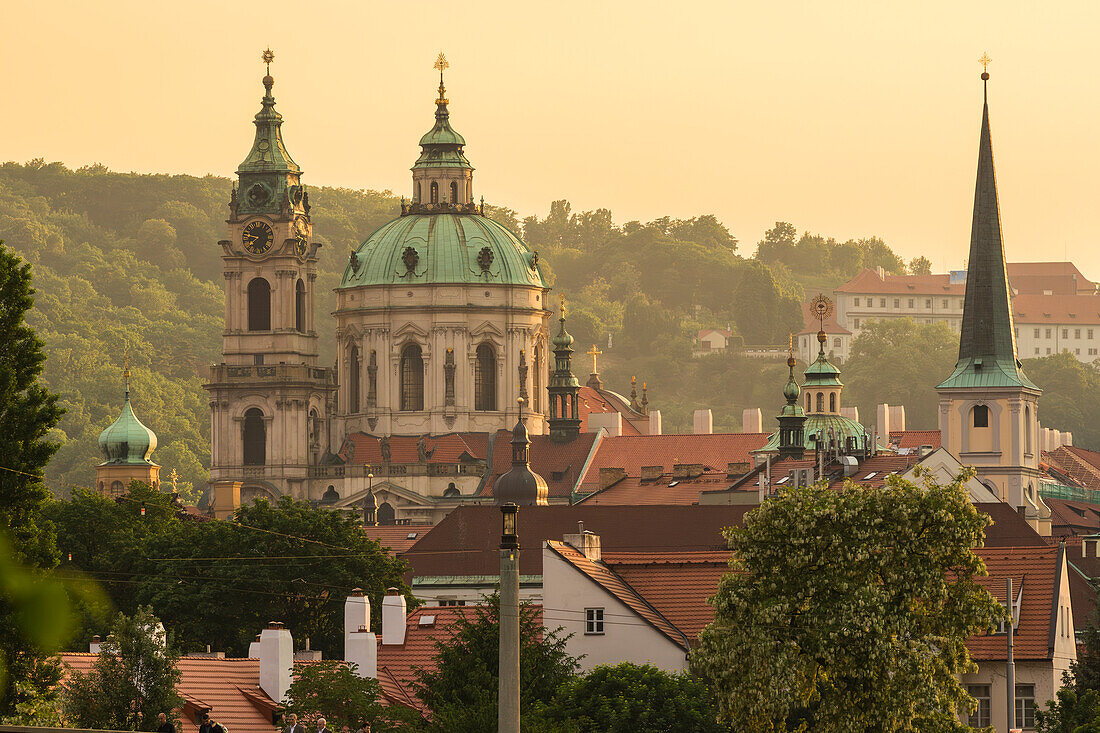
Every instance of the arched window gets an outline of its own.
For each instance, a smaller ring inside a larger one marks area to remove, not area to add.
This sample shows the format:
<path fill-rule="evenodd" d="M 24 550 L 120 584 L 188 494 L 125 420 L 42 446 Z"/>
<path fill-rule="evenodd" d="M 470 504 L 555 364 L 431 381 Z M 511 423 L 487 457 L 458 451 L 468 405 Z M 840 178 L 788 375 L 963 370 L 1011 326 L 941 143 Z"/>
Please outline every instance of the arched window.
<path fill-rule="evenodd" d="M 416 185 L 415 196 L 415 202 L 420 204 L 421 198 L 421 185 L 418 181 Z"/>
<path fill-rule="evenodd" d="M 533 410 L 537 413 L 541 413 L 541 404 L 542 382 L 541 376 L 542 370 L 540 345 L 536 343 L 533 354 L 534 355 L 533 388 Z"/>
<path fill-rule="evenodd" d="M 812 406 L 812 396 L 808 391 L 805 396 L 805 403 L 806 401 L 805 410 L 807 413 L 811 412 Z"/>
<path fill-rule="evenodd" d="M 396 523 L 395 511 L 391 504 L 384 502 L 376 509 L 376 520 L 378 525 L 392 525 Z"/>
<path fill-rule="evenodd" d="M 496 386 L 495 382 L 496 362 L 494 350 L 490 344 L 484 343 L 477 347 L 476 354 L 474 379 L 475 383 L 475 409 L 481 411 L 490 411 L 496 409 Z"/>
<path fill-rule="evenodd" d="M 841 340 L 839 337 L 834 339 L 834 348 L 840 349 L 841 345 Z"/>
<path fill-rule="evenodd" d="M 816 396 L 816 410 L 819 414 L 824 412 L 824 394 L 820 392 Z"/>
<path fill-rule="evenodd" d="M 356 345 L 352 345 L 349 356 L 348 399 L 348 413 L 358 413 L 360 404 L 361 363 L 359 350 Z"/>
<path fill-rule="evenodd" d="M 401 356 L 400 372 L 401 378 L 401 411 L 419 411 L 424 409 L 424 367 L 421 347 L 415 344 L 408 344 L 402 349 Z"/>
<path fill-rule="evenodd" d="M 434 204 L 438 203 L 439 190 L 438 189 L 438 184 L 436 181 L 432 181 L 430 187 L 430 203 Z"/>
<path fill-rule="evenodd" d="M 829 412 L 836 412 L 836 392 L 831 392 L 829 398 Z"/>
<path fill-rule="evenodd" d="M 1032 434 L 1033 430 L 1031 416 L 1030 406 L 1025 406 L 1025 419 L 1024 423 L 1025 437 L 1025 453 L 1032 454 Z"/>
<path fill-rule="evenodd" d="M 457 182 L 452 181 L 450 185 L 450 191 L 451 199 L 450 199 L 452 203 L 458 203 L 458 186 Z"/>
<path fill-rule="evenodd" d="M 247 289 L 248 309 L 248 331 L 264 331 L 271 330 L 271 291 L 269 283 L 263 278 L 255 278 L 249 282 Z"/>
<path fill-rule="evenodd" d="M 244 465 L 266 465 L 266 430 L 263 413 L 259 408 L 248 408 L 244 415 L 243 444 L 243 459 Z"/>
<path fill-rule="evenodd" d="M 125 492 L 125 488 L 123 482 L 116 480 L 112 482 L 110 489 L 110 497 L 119 497 L 123 496 Z"/>
<path fill-rule="evenodd" d="M 306 309 L 305 286 L 302 279 L 297 280 L 295 292 L 295 318 L 296 330 L 304 333 L 306 330 Z"/>
<path fill-rule="evenodd" d="M 984 428 L 989 427 L 989 410 L 988 406 L 982 405 L 976 405 L 973 409 L 973 427 L 978 428 Z"/>

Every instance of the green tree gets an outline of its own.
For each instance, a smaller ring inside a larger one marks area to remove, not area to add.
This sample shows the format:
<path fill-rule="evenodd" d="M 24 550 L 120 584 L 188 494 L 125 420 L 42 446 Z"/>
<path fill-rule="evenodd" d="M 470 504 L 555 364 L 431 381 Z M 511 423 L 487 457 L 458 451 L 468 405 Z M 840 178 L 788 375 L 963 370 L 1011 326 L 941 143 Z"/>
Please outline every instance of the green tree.
<path fill-rule="evenodd" d="M 974 580 L 985 573 L 984 563 L 970 549 L 981 544 L 989 519 L 971 505 L 963 481 L 972 474 L 966 473 L 944 487 L 927 476 L 922 487 L 892 475 L 883 487 L 863 487 L 849 482 L 839 493 L 818 486 L 788 489 L 749 514 L 744 526 L 726 532 L 734 558 L 714 597 L 715 621 L 702 632 L 699 647 L 692 653 L 692 667 L 714 685 L 723 717 L 739 729 L 768 733 L 776 731 L 844 732 L 964 731 L 956 712 L 972 704 L 957 676 L 973 668 L 965 643 L 966 637 L 987 631 L 1004 613 L 996 600 Z"/>
<path fill-rule="evenodd" d="M 336 660 L 326 660 L 321 662 L 295 665 L 293 682 L 288 690 L 284 714 L 295 713 L 305 726 L 315 726 L 317 718 L 324 717 L 330 729 L 337 731 L 346 730 L 353 733 L 362 729 L 375 733 L 390 731 L 406 730 L 406 725 L 421 718 L 419 714 L 405 707 L 383 705 L 381 701 L 381 688 L 377 679 L 360 677 L 355 671 L 355 665 Z"/>
<path fill-rule="evenodd" d="M 663 733 L 674 731 L 697 733 L 720 733 L 728 728 L 717 722 L 718 710 L 710 692 L 702 681 L 687 674 L 671 674 L 648 665 L 642 666 L 629 663 L 602 665 L 566 683 L 554 702 L 552 714 L 560 720 L 573 722 L 582 733 Z"/>
<path fill-rule="evenodd" d="M 497 718 L 497 696 L 499 680 L 499 596 L 486 598 L 486 605 L 471 606 L 456 622 L 450 638 L 445 642 L 436 642 L 436 664 L 433 670 L 418 670 L 415 692 L 432 711 L 431 731 L 454 733 L 479 733 L 495 729 Z M 525 602 L 520 609 L 521 709 L 523 713 L 524 731 L 547 731 L 559 729 L 550 725 L 547 710 L 558 691 L 576 672 L 578 661 L 567 653 L 565 647 L 567 638 L 542 627 L 540 611 Z"/>
<path fill-rule="evenodd" d="M 937 398 L 935 387 L 951 373 L 958 355 L 958 336 L 944 324 L 917 324 L 911 318 L 867 322 L 852 344 L 849 356 L 844 365 L 842 378 L 846 385 L 844 400 L 847 405 L 857 405 L 864 420 L 874 416 L 877 404 L 886 403 L 905 405 L 906 410 L 906 426 L 910 429 L 934 429 L 938 427 Z"/>
<path fill-rule="evenodd" d="M 1075 445 L 1100 448 L 1100 426 L 1093 417 L 1100 408 L 1100 369 L 1093 365 L 1081 362 L 1071 353 L 1065 351 L 1048 357 L 1023 360 L 1024 371 L 1044 392 L 1042 398 L 1042 423 L 1060 430 L 1073 432 Z"/>
<path fill-rule="evenodd" d="M 102 645 L 98 658 L 88 673 L 71 672 L 63 691 L 65 720 L 76 727 L 142 731 L 156 731 L 158 714 L 163 712 L 171 716 L 182 700 L 176 690 L 180 677 L 177 667 L 178 655 L 169 648 L 161 624 L 148 607 L 140 607 L 132 617 L 120 613 Z"/>
<path fill-rule="evenodd" d="M 1100 693 L 1092 689 L 1079 692 L 1068 686 L 1064 686 L 1057 692 L 1057 699 L 1049 702 L 1046 710 L 1036 710 L 1037 732 L 1042 733 L 1100 733 Z"/>
<path fill-rule="evenodd" d="M 913 275 L 931 275 L 932 263 L 928 258 L 922 255 L 911 259 L 908 266 L 909 273 Z"/>

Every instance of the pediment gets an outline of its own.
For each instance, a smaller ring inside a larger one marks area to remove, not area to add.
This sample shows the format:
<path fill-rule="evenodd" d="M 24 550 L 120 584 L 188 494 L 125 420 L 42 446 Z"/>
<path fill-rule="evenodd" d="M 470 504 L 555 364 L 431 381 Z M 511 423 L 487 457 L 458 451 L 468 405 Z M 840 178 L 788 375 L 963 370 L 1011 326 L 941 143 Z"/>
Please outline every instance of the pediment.
<path fill-rule="evenodd" d="M 471 329 L 469 333 L 473 336 L 493 335 L 498 337 L 502 337 L 503 333 L 496 325 L 489 321 L 483 321 L 481 324 Z"/>
<path fill-rule="evenodd" d="M 429 332 L 414 322 L 407 322 L 393 333 L 399 341 L 410 337 L 414 337 L 423 340 L 427 340 Z"/>

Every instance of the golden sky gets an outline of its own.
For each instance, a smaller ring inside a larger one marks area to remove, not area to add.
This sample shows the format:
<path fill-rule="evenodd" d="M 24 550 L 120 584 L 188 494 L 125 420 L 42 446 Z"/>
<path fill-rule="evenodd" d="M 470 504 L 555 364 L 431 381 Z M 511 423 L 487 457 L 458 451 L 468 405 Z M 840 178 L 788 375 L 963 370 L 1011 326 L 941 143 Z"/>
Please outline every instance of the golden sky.
<path fill-rule="evenodd" d="M 4 112 L 0 128 L 0 160 L 26 161 L 37 156 L 78 166 L 98 161 L 115 170 L 230 175 L 249 148 L 262 90 L 260 52 L 269 44 L 277 55 L 272 69 L 287 147 L 311 183 L 407 192 L 418 139 L 432 125 L 436 54 L 443 49 L 452 65 L 446 77 L 454 127 L 466 137 L 477 190 L 490 202 L 544 215 L 551 199 L 568 198 L 576 210 L 608 206 L 618 222 L 715 213 L 742 242 L 745 255 L 776 219 L 840 238 L 878 234 L 906 258 L 924 253 L 937 271 L 961 266 L 968 246 L 981 104 L 978 56 L 989 52 L 992 129 L 1007 253 L 1010 261 L 1072 258 L 1091 278 L 1100 279 L 1097 220 L 1100 108 L 1093 68 L 1100 4 L 1092 0 L 1053 2 L 886 1 L 676 2 L 641 0 L 558 0 L 554 2 L 408 1 L 99 2 L 7 0 L 0 54 Z"/>

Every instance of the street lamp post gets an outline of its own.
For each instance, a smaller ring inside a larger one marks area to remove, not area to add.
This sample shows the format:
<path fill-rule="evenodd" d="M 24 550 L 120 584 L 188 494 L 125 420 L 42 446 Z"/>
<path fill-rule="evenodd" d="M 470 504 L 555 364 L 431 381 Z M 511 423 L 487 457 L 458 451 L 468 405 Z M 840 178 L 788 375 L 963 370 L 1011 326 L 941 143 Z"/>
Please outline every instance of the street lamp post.
<path fill-rule="evenodd" d="M 502 534 L 500 546 L 499 643 L 498 733 L 520 733 L 520 663 L 519 640 L 519 547 L 517 527 L 518 506 L 512 502 L 501 505 L 502 519 Z"/>

